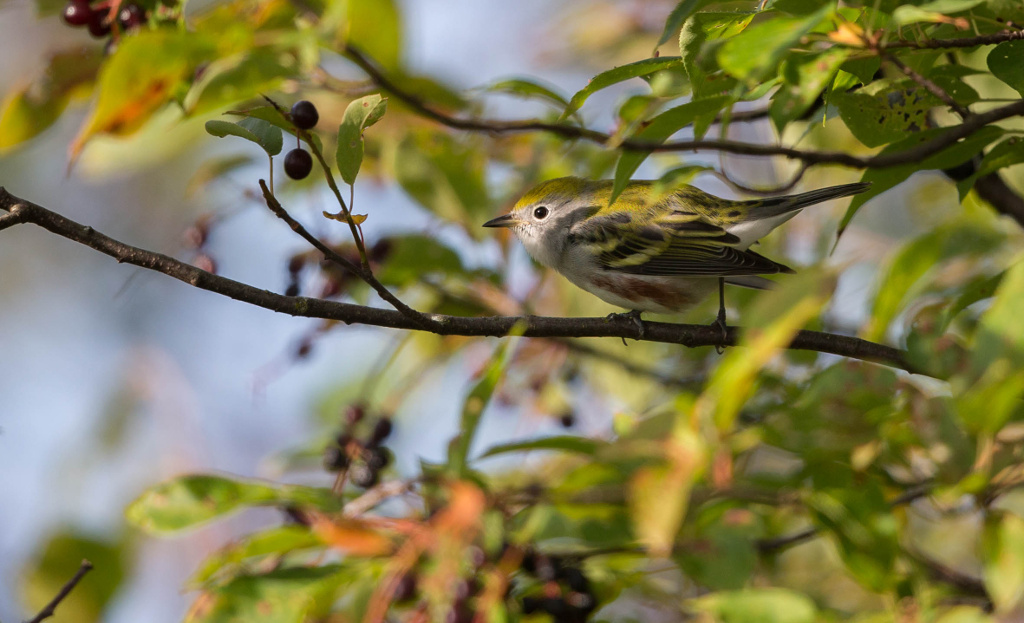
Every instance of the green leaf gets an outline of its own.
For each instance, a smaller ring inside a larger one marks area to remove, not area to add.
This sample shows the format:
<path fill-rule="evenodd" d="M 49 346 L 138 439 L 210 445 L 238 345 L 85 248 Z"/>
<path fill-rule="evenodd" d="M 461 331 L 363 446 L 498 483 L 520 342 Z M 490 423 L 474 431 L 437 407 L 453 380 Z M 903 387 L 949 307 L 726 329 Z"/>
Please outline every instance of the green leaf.
<path fill-rule="evenodd" d="M 775 71 L 781 61 L 789 55 L 792 48 L 797 45 L 802 38 L 833 13 L 835 7 L 827 3 L 820 10 L 806 17 L 781 17 L 775 16 L 748 29 L 726 41 L 717 54 L 719 64 L 723 69 L 749 86 L 755 86 Z"/>
<path fill-rule="evenodd" d="M 559 119 L 564 120 L 576 112 L 593 93 L 629 79 L 646 76 L 658 71 L 681 65 L 682 61 L 679 57 L 660 57 L 647 59 L 624 65 L 605 71 L 592 78 L 586 87 L 574 94 L 569 103 Z"/>
<path fill-rule="evenodd" d="M 836 105 L 843 121 L 858 140 L 868 147 L 875 147 L 894 142 L 916 134 L 930 126 L 926 113 L 943 102 L 911 81 L 901 81 L 875 93 L 869 93 L 864 90 L 845 93 L 833 93 L 829 101 Z"/>
<path fill-rule="evenodd" d="M 906 4 L 898 6 L 892 14 L 894 25 L 899 26 L 922 22 L 930 22 L 943 23 L 949 21 L 947 16 L 968 10 L 986 2 L 986 0 L 934 0 L 917 6 Z"/>
<path fill-rule="evenodd" d="M 758 588 L 734 591 L 721 591 L 686 602 L 688 607 L 698 612 L 707 613 L 717 623 L 812 623 L 816 622 L 817 611 L 813 601 L 807 596 L 792 590 L 781 588 Z"/>
<path fill-rule="evenodd" d="M 947 225 L 934 229 L 905 245 L 889 264 L 874 301 L 871 316 L 863 335 L 866 340 L 878 341 L 884 337 L 890 324 L 907 303 L 915 299 L 920 293 L 922 278 L 947 260 L 964 255 L 983 255 L 1002 242 L 1003 236 L 989 228 L 978 225 L 966 220 L 958 220 Z"/>
<path fill-rule="evenodd" d="M 122 40 L 113 55 L 105 61 L 98 77 L 96 104 L 70 148 L 72 158 L 76 157 L 89 139 L 98 134 L 127 135 L 136 131 L 157 111 L 170 101 L 190 80 L 199 64 L 216 57 L 217 39 L 211 35 L 174 29 L 143 30 Z"/>
<path fill-rule="evenodd" d="M 716 52 L 720 45 L 743 31 L 756 14 L 752 13 L 697 13 L 687 20 L 680 33 L 680 53 L 693 90 L 694 100 L 731 91 L 736 81 L 721 72 L 716 60 Z"/>
<path fill-rule="evenodd" d="M 275 90 L 283 80 L 294 75 L 297 69 L 289 55 L 282 55 L 278 50 L 259 48 L 237 56 L 217 60 L 206 67 L 201 77 L 192 87 L 184 102 L 184 109 L 188 115 L 201 115 L 256 96 L 261 93 Z"/>
<path fill-rule="evenodd" d="M 317 567 L 285 568 L 258 575 L 248 575 L 240 576 L 209 594 L 210 599 L 200 608 L 193 608 L 185 619 L 187 623 L 296 623 L 323 618 L 328 611 L 340 586 L 346 579 L 339 565 L 324 565 Z"/>
<path fill-rule="evenodd" d="M 352 101 L 346 109 L 338 133 L 336 160 L 342 179 L 350 185 L 354 183 L 363 159 L 364 149 L 363 131 L 381 119 L 386 110 L 387 100 L 378 94 L 373 94 Z"/>
<path fill-rule="evenodd" d="M 1020 60 L 1024 54 L 1024 40 L 1002 42 L 991 50 L 987 58 L 987 65 L 992 74 L 1024 96 L 1024 64 Z"/>
<path fill-rule="evenodd" d="M 1024 163 L 1024 147 L 1019 136 L 1012 136 L 998 144 L 986 153 L 976 171 L 966 179 L 956 182 L 961 202 L 966 197 L 979 178 L 1009 167 Z"/>
<path fill-rule="evenodd" d="M 682 185 L 687 184 L 691 181 L 699 174 L 706 171 L 714 171 L 713 167 L 701 165 L 685 165 L 671 169 L 663 174 L 652 184 L 651 191 L 652 198 L 656 198 L 661 197 Z"/>
<path fill-rule="evenodd" d="M 722 96 L 719 97 L 693 101 L 668 110 L 656 116 L 639 132 L 632 137 L 639 140 L 660 143 L 683 128 L 693 123 L 697 116 L 718 112 L 730 98 Z M 620 157 L 615 170 L 613 190 L 608 204 L 613 203 L 625 188 L 633 174 L 644 160 L 649 156 L 649 152 L 631 151 L 624 151 Z"/>
<path fill-rule="evenodd" d="M 1024 597 L 1024 519 L 1012 513 L 1006 513 L 986 523 L 983 537 L 984 583 L 997 612 L 1005 614 L 1012 612 Z"/>
<path fill-rule="evenodd" d="M 375 272 L 378 279 L 386 285 L 404 286 L 419 282 L 424 276 L 435 274 L 451 277 L 466 272 L 458 254 L 431 236 L 409 235 L 388 238 L 392 246 L 383 267 Z"/>
<path fill-rule="evenodd" d="M 288 120 L 274 107 L 269 106 L 261 106 L 243 110 L 228 111 L 226 114 L 262 120 L 282 130 L 285 134 L 295 134 L 295 126 Z M 316 133 L 310 132 L 308 135 L 317 150 L 323 153 L 323 148 L 322 143 L 319 137 Z"/>
<path fill-rule="evenodd" d="M 94 80 L 104 58 L 97 48 L 55 54 L 49 58 L 44 76 L 33 84 L 11 89 L 0 103 L 0 153 L 32 138 L 51 126 L 60 116 L 73 98 L 87 94 L 91 89 Z"/>
<path fill-rule="evenodd" d="M 79 568 L 83 560 L 89 560 L 93 567 L 61 604 L 54 619 L 67 623 L 95 623 L 104 620 L 104 612 L 126 578 L 125 562 L 129 558 L 122 545 L 77 532 L 66 531 L 49 535 L 41 543 L 43 548 L 32 556 L 21 570 L 24 604 L 33 612 L 41 611 L 67 583 Z"/>
<path fill-rule="evenodd" d="M 998 288 L 991 306 L 983 315 L 975 337 L 974 349 L 972 353 L 976 370 L 980 371 L 998 359 L 1005 358 L 1019 368 L 1024 369 L 1024 333 L 1020 329 L 1021 309 L 1024 309 L 1024 261 L 1019 261 L 1007 270 Z"/>
<path fill-rule="evenodd" d="M 472 236 L 483 237 L 485 231 L 479 226 L 486 215 L 490 214 L 491 205 L 485 178 L 486 159 L 483 152 L 469 139 L 464 143 L 449 134 L 424 131 L 408 133 L 398 145 L 393 166 L 397 180 L 404 190 L 422 205 L 441 218 L 461 224 Z"/>
<path fill-rule="evenodd" d="M 592 439 L 575 436 L 553 436 L 533 440 L 513 442 L 492 446 L 478 458 L 485 458 L 507 453 L 540 450 L 561 451 L 593 456 L 605 444 Z"/>
<path fill-rule="evenodd" d="M 320 489 L 298 486 L 276 486 L 250 481 L 234 480 L 222 477 L 203 475 L 194 475 L 182 477 L 154 486 L 129 505 L 126 511 L 126 519 L 135 526 L 152 533 L 172 532 L 195 526 L 245 507 L 254 506 L 295 505 L 308 505 L 325 509 L 338 508 L 339 502 L 329 489 Z"/>
<path fill-rule="evenodd" d="M 469 452 L 484 411 L 490 400 L 508 362 L 509 343 L 506 339 L 492 355 L 491 361 L 471 390 L 464 402 L 458 435 L 450 441 L 447 465 L 448 471 L 457 477 L 462 478 L 467 474 Z"/>
<path fill-rule="evenodd" d="M 325 543 L 305 526 L 283 525 L 247 535 L 209 556 L 189 580 L 188 584 L 197 587 L 208 582 L 216 575 L 222 574 L 227 569 L 238 570 L 243 562 L 257 557 L 278 556 L 299 550 L 322 547 Z"/>
<path fill-rule="evenodd" d="M 742 407 L 754 390 L 757 379 L 762 370 L 780 350 L 786 347 L 799 330 L 818 314 L 831 293 L 833 278 L 826 274 L 808 271 L 799 275 L 787 277 L 776 289 L 760 294 L 755 305 L 748 310 L 747 323 L 759 329 L 746 332 L 742 338 L 742 347 L 729 350 L 721 359 L 695 407 L 703 421 L 713 421 L 720 431 L 727 432 L 731 430 Z"/>
<path fill-rule="evenodd" d="M 960 294 L 949 306 L 944 312 L 939 328 L 944 331 L 958 314 L 971 305 L 985 299 L 990 298 L 994 295 L 1005 274 L 1005 270 L 991 276 L 981 276 L 977 277 L 961 288 Z"/>
<path fill-rule="evenodd" d="M 891 588 L 898 577 L 895 568 L 899 547 L 899 521 L 884 498 L 877 483 L 870 481 L 853 488 L 835 488 L 815 490 L 807 496 L 806 503 L 813 513 L 816 522 L 834 536 L 844 563 L 853 576 L 872 590 L 881 592 Z"/>
<path fill-rule="evenodd" d="M 393 71 L 399 68 L 402 63 L 403 24 L 399 4 L 393 0 L 347 0 L 344 4 L 346 11 L 344 24 L 346 43 L 357 48 L 365 53 L 386 69 Z"/>
<path fill-rule="evenodd" d="M 205 126 L 207 132 L 215 137 L 235 136 L 245 139 L 258 145 L 271 156 L 279 154 L 283 145 L 283 138 L 281 129 L 265 121 L 255 118 L 246 118 L 234 123 L 217 120 L 208 121 Z"/>
<path fill-rule="evenodd" d="M 561 109 L 568 107 L 569 103 L 567 99 L 556 91 L 552 87 L 534 79 L 518 78 L 494 82 L 486 87 L 487 92 L 503 93 L 524 98 L 536 98 L 544 100 L 556 105 Z"/>
<path fill-rule="evenodd" d="M 711 0 L 681 0 L 671 12 L 667 19 L 662 33 L 654 47 L 655 51 L 662 45 L 675 37 L 675 33 L 679 31 L 686 20 L 694 13 L 713 1 Z"/>
<path fill-rule="evenodd" d="M 787 124 L 800 117 L 812 106 L 839 71 L 839 66 L 845 62 L 850 53 L 848 48 L 835 47 L 819 54 L 805 55 L 787 60 L 782 69 L 782 75 L 785 81 L 772 98 L 770 109 L 770 117 L 778 132 L 782 132 Z"/>
<path fill-rule="evenodd" d="M 987 126 L 970 136 L 941 151 L 918 162 L 878 169 L 868 169 L 860 180 L 873 183 L 868 190 L 854 197 L 840 223 L 837 234 L 837 241 L 858 210 L 869 200 L 907 180 L 910 176 L 919 171 L 941 170 L 953 167 L 973 158 L 989 144 L 1002 136 L 1003 129 L 992 126 Z M 949 130 L 945 128 L 938 128 L 924 131 L 892 144 L 882 150 L 881 154 L 898 153 L 934 138 Z"/>

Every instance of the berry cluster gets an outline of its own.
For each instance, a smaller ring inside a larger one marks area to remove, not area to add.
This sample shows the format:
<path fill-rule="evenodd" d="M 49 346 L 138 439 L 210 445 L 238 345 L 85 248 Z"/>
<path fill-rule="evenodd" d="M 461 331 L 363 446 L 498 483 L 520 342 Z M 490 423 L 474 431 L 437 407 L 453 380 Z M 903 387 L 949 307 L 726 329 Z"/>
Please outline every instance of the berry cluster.
<path fill-rule="evenodd" d="M 538 595 L 529 595 L 522 598 L 522 611 L 526 614 L 545 612 L 550 615 L 556 623 L 583 623 L 596 608 L 597 603 L 588 579 L 579 568 L 568 563 L 568 561 L 534 552 L 530 552 L 523 558 L 522 569 L 543 584 Z"/>
<path fill-rule="evenodd" d="M 284 170 L 290 178 L 298 180 L 306 178 L 312 170 L 313 162 L 311 154 L 299 146 L 287 153 L 284 160 Z M 293 105 L 289 113 L 290 121 L 300 130 L 311 130 L 319 120 L 319 114 L 314 104 L 305 100 L 300 100 Z"/>
<path fill-rule="evenodd" d="M 392 432 L 393 426 L 390 417 L 381 417 L 374 424 L 365 439 L 361 440 L 354 435 L 354 430 L 365 417 L 365 409 L 360 405 L 351 405 L 346 412 L 345 425 L 342 431 L 331 445 L 325 450 L 324 465 L 327 470 L 335 472 L 347 471 L 348 478 L 356 487 L 367 488 L 375 486 L 379 481 L 379 473 L 390 464 L 392 457 L 391 451 L 381 445 Z"/>
<path fill-rule="evenodd" d="M 72 27 L 86 27 L 91 35 L 96 38 L 102 38 L 110 35 L 115 26 L 121 32 L 129 31 L 139 27 L 149 19 L 149 12 L 140 5 L 132 2 L 118 4 L 106 0 L 92 4 L 87 0 L 70 0 L 63 10 L 63 20 Z"/>

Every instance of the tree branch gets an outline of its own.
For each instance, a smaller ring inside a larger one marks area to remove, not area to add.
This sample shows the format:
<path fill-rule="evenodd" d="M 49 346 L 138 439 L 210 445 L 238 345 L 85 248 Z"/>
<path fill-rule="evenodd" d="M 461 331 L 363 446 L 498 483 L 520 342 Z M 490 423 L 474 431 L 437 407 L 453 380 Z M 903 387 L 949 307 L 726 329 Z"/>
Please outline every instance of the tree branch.
<path fill-rule="evenodd" d="M 1024 30 L 1006 30 L 1001 32 L 966 38 L 938 39 L 928 39 L 922 42 L 908 41 L 895 41 L 880 45 L 881 49 L 898 49 L 902 48 L 931 49 L 965 48 L 986 45 L 991 45 L 1013 40 L 1024 39 Z"/>
<path fill-rule="evenodd" d="M 693 151 L 703 149 L 750 156 L 781 156 L 810 165 L 837 164 L 855 168 L 883 168 L 919 161 L 953 145 L 989 124 L 1024 114 L 1024 99 L 971 117 L 959 125 L 951 126 L 947 132 L 915 147 L 900 152 L 861 157 L 842 152 L 802 150 L 784 146 L 756 144 L 730 140 L 681 140 L 662 143 L 629 138 L 619 142 L 619 148 L 628 151 L 653 152 Z M 611 139 L 610 135 L 596 130 L 568 124 L 543 122 L 534 120 L 510 121 L 453 117 L 427 104 L 417 96 L 394 83 L 375 62 L 353 46 L 347 45 L 342 52 L 368 74 L 380 87 L 424 117 L 455 129 L 499 134 L 542 131 L 573 140 L 585 140 L 604 145 Z"/>
<path fill-rule="evenodd" d="M 38 623 L 54 615 L 55 608 L 64 600 L 89 571 L 93 569 L 92 563 L 87 560 L 83 560 L 79 568 L 72 578 L 65 584 L 51 601 L 31 619 L 25 623 Z"/>
<path fill-rule="evenodd" d="M 630 319 L 489 316 L 475 317 L 427 314 L 432 326 L 428 330 L 402 312 L 314 298 L 285 296 L 207 272 L 168 256 L 125 244 L 40 206 L 16 197 L 0 187 L 0 208 L 10 213 L 0 218 L 0 229 L 19 223 L 31 223 L 108 255 L 121 262 L 160 272 L 190 285 L 260 307 L 289 315 L 408 330 L 426 330 L 441 335 L 482 336 L 503 337 L 512 334 L 541 338 L 614 337 L 683 345 L 689 347 L 712 346 L 736 346 L 740 340 L 741 330 L 731 326 L 724 336 L 717 325 L 689 325 L 645 321 L 643 338 L 638 335 L 639 327 Z M 896 348 L 851 337 L 805 330 L 798 333 L 788 348 L 833 354 L 882 364 L 915 373 L 924 373 L 907 361 L 906 352 Z"/>

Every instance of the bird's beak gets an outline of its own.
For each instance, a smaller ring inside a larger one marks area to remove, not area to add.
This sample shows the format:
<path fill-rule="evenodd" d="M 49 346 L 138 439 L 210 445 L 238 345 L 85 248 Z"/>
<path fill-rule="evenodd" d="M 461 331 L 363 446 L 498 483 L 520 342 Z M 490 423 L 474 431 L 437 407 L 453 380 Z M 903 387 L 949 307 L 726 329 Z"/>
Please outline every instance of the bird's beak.
<path fill-rule="evenodd" d="M 503 227 L 509 228 L 518 225 L 521 221 L 510 213 L 498 217 L 486 222 L 481 226 L 490 228 Z"/>

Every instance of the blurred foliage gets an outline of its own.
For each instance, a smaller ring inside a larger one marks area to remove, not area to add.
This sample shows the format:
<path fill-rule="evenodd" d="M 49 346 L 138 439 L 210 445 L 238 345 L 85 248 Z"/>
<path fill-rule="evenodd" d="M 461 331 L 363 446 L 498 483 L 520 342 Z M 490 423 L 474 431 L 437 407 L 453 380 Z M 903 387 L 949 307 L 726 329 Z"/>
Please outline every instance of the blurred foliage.
<path fill-rule="evenodd" d="M 963 202 L 956 215 L 921 207 L 910 236 L 883 261 L 867 300 L 835 302 L 864 308 L 861 324 L 841 330 L 903 345 L 920 375 L 785 348 L 797 331 L 832 323 L 827 307 L 841 271 L 815 252 L 811 267 L 767 293 L 730 293 L 730 302 L 751 331 L 721 358 L 665 345 L 506 340 L 497 347 L 483 339 L 415 335 L 403 339 L 386 359 L 362 365 L 367 380 L 332 395 L 320 438 L 289 454 L 288 468 L 299 471 L 322 459 L 334 486 L 301 486 L 208 475 L 186 475 L 148 489 L 126 512 L 131 525 L 152 535 L 181 531 L 254 507 L 280 508 L 286 521 L 221 545 L 193 575 L 187 588 L 198 592 L 188 621 L 725 621 L 1011 621 L 1024 616 L 1024 517 L 1012 491 L 1024 481 L 1024 342 L 1020 319 L 1024 296 L 1021 228 L 982 204 L 974 185 L 995 173 L 1021 193 L 1020 119 L 991 124 L 927 157 L 861 173 L 873 188 L 852 200 L 837 229 L 857 228 L 862 206 L 921 172 L 950 170 L 955 182 L 932 182 Z M 100 135 L 131 135 L 165 114 L 229 139 L 247 155 L 215 156 L 192 183 L 197 187 L 243 174 L 253 152 L 275 158 L 292 133 L 305 140 L 342 208 L 320 226 L 341 256 L 366 265 L 404 300 L 424 311 L 470 314 L 576 314 L 603 311 L 589 296 L 552 279 L 509 289 L 514 245 L 504 238 L 496 246 L 479 226 L 539 180 L 561 175 L 614 176 L 616 193 L 644 166 L 659 169 L 664 190 L 713 169 L 672 156 L 617 149 L 624 142 L 729 136 L 729 129 L 758 119 L 786 145 L 858 155 L 897 154 L 946 133 L 960 118 L 1017 101 L 1024 88 L 1021 40 L 966 46 L 947 41 L 997 35 L 1024 22 L 1021 3 L 1005 0 L 882 2 L 757 1 L 591 2 L 550 10 L 562 48 L 549 52 L 565 65 L 601 64 L 587 85 L 573 95 L 530 77 L 504 78 L 463 94 L 406 66 L 402 5 L 394 0 L 230 0 L 183 12 L 163 11 L 139 29 L 116 28 L 105 55 L 93 48 L 56 53 L 35 84 L 8 93 L 0 110 L 0 149 L 14 149 L 54 124 L 70 103 L 91 96 L 92 105 L 70 152 L 75 157 Z M 414 474 L 399 474 L 385 445 L 395 411 L 431 418 L 415 401 L 415 389 L 443 367 L 471 369 L 458 428 L 443 464 L 420 462 Z M 118 547 L 64 534 L 55 538 L 26 577 L 27 603 L 44 604 L 86 556 L 97 568 L 61 610 L 94 621 L 122 578 Z M 597 114 L 596 94 L 609 90 L 619 99 L 607 146 L 542 132 L 459 131 L 436 121 L 483 119 L 492 94 L 542 101 L 538 121 L 573 130 Z M 363 222 L 381 218 L 376 206 L 354 206 L 333 171 L 346 185 L 393 182 L 431 217 L 431 228 L 354 243 Z M 370 290 L 308 250 L 289 259 L 289 292 L 366 302 Z M 476 435 L 482 419 L 513 406 L 588 432 L 507 440 L 485 449 Z M 321 109 L 318 129 L 298 131 L 284 106 L 299 93 Z M 395 87 L 334 76 L 340 57 L 385 76 Z M 807 176 L 837 184 L 852 173 L 816 167 Z M 215 219 L 209 218 L 189 233 L 198 254 Z M 814 248 L 827 249 L 837 230 L 818 224 Z M 319 183 L 292 181 L 282 204 Z M 783 231 L 763 243 L 783 254 Z M 315 335 L 298 347 L 296 357 L 309 356 Z M 706 323 L 709 306 L 692 314 Z"/>

